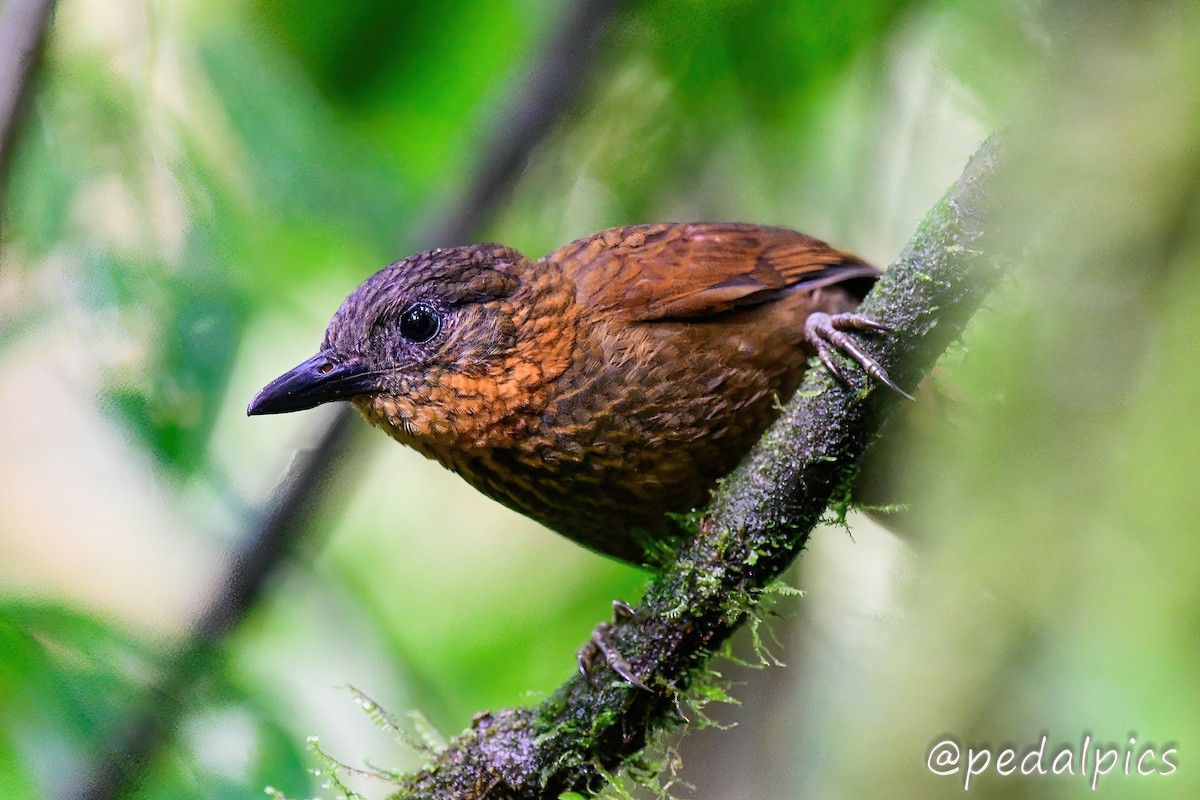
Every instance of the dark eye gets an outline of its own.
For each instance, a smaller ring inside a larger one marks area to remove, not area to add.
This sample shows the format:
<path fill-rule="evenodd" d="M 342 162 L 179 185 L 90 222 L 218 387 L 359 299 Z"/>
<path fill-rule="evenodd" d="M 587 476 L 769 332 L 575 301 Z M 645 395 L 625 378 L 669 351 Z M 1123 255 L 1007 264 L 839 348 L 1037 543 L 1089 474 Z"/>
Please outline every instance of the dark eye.
<path fill-rule="evenodd" d="M 407 339 L 416 343 L 424 343 L 433 338 L 439 331 L 442 319 L 441 313 L 429 304 L 423 302 L 414 304 L 404 311 L 400 318 L 400 332 Z"/>

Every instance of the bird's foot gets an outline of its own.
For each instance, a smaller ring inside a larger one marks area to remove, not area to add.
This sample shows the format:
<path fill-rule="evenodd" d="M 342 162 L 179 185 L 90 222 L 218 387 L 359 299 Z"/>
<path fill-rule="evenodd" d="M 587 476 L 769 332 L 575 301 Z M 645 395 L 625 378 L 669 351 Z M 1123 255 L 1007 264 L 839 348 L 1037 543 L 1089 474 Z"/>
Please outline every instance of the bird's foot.
<path fill-rule="evenodd" d="M 617 599 L 613 604 L 613 623 L 603 621 L 597 624 L 589 641 L 578 650 L 577 657 L 580 672 L 590 685 L 596 686 L 592 673 L 592 668 L 601 662 L 605 662 L 627 682 L 640 689 L 647 691 L 653 691 L 637 677 L 628 661 L 613 645 L 611 639 L 614 632 L 634 618 L 636 612 L 626 603 Z"/>
<path fill-rule="evenodd" d="M 857 343 L 847 332 L 852 330 L 882 332 L 891 331 L 890 327 L 856 313 L 840 313 L 831 315 L 823 312 L 812 312 L 805 321 L 805 339 L 814 346 L 821 361 L 835 378 L 844 385 L 849 385 L 849 381 L 833 359 L 832 352 L 835 347 L 855 361 L 872 377 L 910 400 L 915 399 L 894 383 L 880 364 Z"/>

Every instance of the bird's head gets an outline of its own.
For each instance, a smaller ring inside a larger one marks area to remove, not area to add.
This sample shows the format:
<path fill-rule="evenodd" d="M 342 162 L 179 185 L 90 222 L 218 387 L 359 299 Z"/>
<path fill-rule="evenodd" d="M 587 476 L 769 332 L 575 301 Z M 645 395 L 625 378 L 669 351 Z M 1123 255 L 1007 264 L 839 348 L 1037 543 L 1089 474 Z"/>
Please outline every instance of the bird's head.
<path fill-rule="evenodd" d="M 477 438 L 524 403 L 547 371 L 544 354 L 528 340 L 537 333 L 530 319 L 538 314 L 539 285 L 554 279 L 515 250 L 494 244 L 428 251 L 393 264 L 370 277 L 345 300 L 329 324 L 320 352 L 264 387 L 247 407 L 250 415 L 294 412 L 337 400 L 351 400 L 367 418 L 400 440 L 426 450 L 425 445 L 463 445 L 465 438 Z"/>

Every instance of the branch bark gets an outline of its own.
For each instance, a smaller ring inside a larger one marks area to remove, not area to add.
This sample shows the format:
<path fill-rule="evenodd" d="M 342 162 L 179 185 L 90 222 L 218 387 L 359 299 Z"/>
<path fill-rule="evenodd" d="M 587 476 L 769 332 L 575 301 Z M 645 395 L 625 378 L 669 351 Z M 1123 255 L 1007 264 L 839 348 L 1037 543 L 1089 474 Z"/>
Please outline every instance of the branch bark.
<path fill-rule="evenodd" d="M 750 618 L 764 591 L 796 557 L 831 503 L 845 503 L 845 492 L 863 452 L 901 399 L 880 386 L 841 386 L 819 368 L 811 372 L 782 415 L 738 469 L 722 483 L 699 526 L 699 533 L 682 547 L 675 562 L 651 584 L 633 622 L 619 628 L 613 642 L 655 692 L 642 691 L 606 671 L 598 688 L 577 676 L 539 706 L 479 715 L 468 732 L 438 756 L 425 771 L 406 777 L 394 797 L 439 800 L 470 798 L 556 798 L 565 791 L 588 793 L 601 789 L 611 772 L 632 761 L 656 735 L 678 723 L 677 702 L 732 633 Z M 909 245 L 868 296 L 861 311 L 893 327 L 871 350 L 902 387 L 914 387 L 963 328 L 1005 271 L 999 251 L 988 245 L 985 214 L 1000 159 L 1000 143 L 993 138 L 978 152 L 954 187 L 927 215 Z"/>

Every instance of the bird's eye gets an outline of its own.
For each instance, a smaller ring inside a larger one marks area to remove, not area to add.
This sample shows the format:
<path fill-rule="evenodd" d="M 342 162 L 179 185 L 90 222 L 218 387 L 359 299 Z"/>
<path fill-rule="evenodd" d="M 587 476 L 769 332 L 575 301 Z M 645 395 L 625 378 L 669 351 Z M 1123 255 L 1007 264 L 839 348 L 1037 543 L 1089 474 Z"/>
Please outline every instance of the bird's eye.
<path fill-rule="evenodd" d="M 404 311 L 400 318 L 400 332 L 407 339 L 416 343 L 424 343 L 436 336 L 440 329 L 442 318 L 441 313 L 429 304 L 421 302 L 411 306 Z"/>

